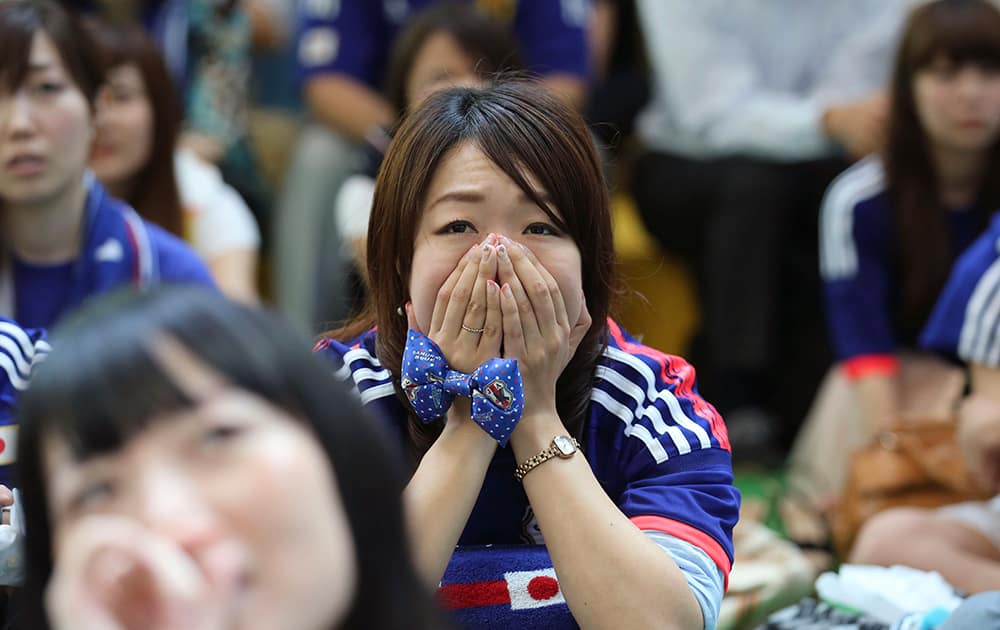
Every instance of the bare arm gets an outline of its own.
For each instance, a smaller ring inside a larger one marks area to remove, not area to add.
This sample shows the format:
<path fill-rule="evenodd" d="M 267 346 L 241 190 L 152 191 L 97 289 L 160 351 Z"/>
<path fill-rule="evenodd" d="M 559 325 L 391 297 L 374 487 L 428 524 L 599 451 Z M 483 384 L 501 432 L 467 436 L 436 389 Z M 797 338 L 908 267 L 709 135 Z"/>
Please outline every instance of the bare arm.
<path fill-rule="evenodd" d="M 541 529 L 568 605 L 581 628 L 700 628 L 704 625 L 700 608 L 684 575 L 669 555 L 631 522 L 610 499 L 596 479 L 582 453 L 567 459 L 554 458 L 533 469 L 524 479 L 524 487 Z M 523 419 L 524 428 L 519 428 L 512 443 L 517 461 L 521 462 L 547 447 L 555 434 L 566 434 L 559 416 L 553 415 Z"/>
<path fill-rule="evenodd" d="M 218 165 L 222 158 L 225 149 L 223 143 L 220 139 L 203 132 L 191 130 L 187 130 L 182 133 L 178 141 L 179 146 L 187 149 L 191 151 L 206 163 Z"/>
<path fill-rule="evenodd" d="M 525 491 L 542 531 L 564 595 L 576 621 L 584 628 L 699 628 L 704 626 L 701 609 L 684 575 L 671 556 L 639 530 L 609 498 L 593 474 L 584 456 L 580 452 L 568 459 L 550 459 L 529 472 L 523 479 Z M 525 382 L 525 413 L 510 441 L 517 461 L 522 462 L 549 446 L 554 435 L 566 435 L 566 429 L 555 408 L 555 382 L 592 323 L 585 304 L 570 318 L 557 283 L 528 250 L 508 243 L 509 257 L 500 257 L 499 275 L 505 286 L 501 303 L 503 318 L 505 351 L 518 358 Z"/>
<path fill-rule="evenodd" d="M 858 159 L 875 152 L 883 147 L 886 137 L 888 117 L 888 99 L 884 92 L 877 91 L 866 98 L 852 102 L 841 103 L 828 107 L 824 112 L 821 119 L 823 132 L 841 145 L 851 158 Z"/>
<path fill-rule="evenodd" d="M 471 402 L 466 398 L 457 398 L 449 409 L 444 430 L 424 456 L 404 492 L 404 500 L 418 570 L 430 586 L 436 587 L 440 581 L 478 497 L 497 444 L 487 433 L 471 420 Z M 452 368 L 468 374 L 484 361 L 499 354 L 500 338 L 499 291 L 492 279 L 496 273 L 496 254 L 492 248 L 482 249 L 477 245 L 467 253 L 439 291 L 427 336 L 438 344 Z M 462 330 L 466 317 L 478 315 L 482 320 L 469 322 L 484 329 L 482 335 L 472 335 Z M 409 329 L 421 330 L 411 305 L 406 305 Z"/>
<path fill-rule="evenodd" d="M 606 0 L 597 0 L 593 5 L 587 30 L 588 47 L 590 51 L 590 63 L 598 80 L 603 80 L 606 76 L 614 48 L 619 9 L 617 3 Z"/>
<path fill-rule="evenodd" d="M 265 1 L 259 0 L 242 0 L 243 10 L 248 14 L 251 23 L 253 48 L 260 50 L 279 51 L 286 42 L 288 37 L 288 25 L 283 23 Z"/>
<path fill-rule="evenodd" d="M 863 415 L 871 435 L 888 428 L 895 422 L 899 409 L 898 379 L 895 375 L 881 374 L 864 375 L 854 383 L 859 396 Z"/>
<path fill-rule="evenodd" d="M 257 275 L 258 255 L 255 249 L 227 251 L 225 254 L 214 256 L 207 261 L 210 271 L 218 286 L 226 296 L 237 301 L 249 304 L 255 304 L 259 302 L 259 297 L 257 287 Z"/>
<path fill-rule="evenodd" d="M 971 382 L 971 391 L 972 395 L 977 397 L 981 396 L 994 402 L 1000 405 L 1000 369 L 996 368 L 992 368 L 979 364 L 973 364 L 970 366 Z"/>
<path fill-rule="evenodd" d="M 562 100 L 568 105 L 577 111 L 582 111 L 586 105 L 587 89 L 586 83 L 577 76 L 568 74 L 553 74 L 542 77 L 541 82 L 545 89 Z"/>
<path fill-rule="evenodd" d="M 461 398 L 453 405 L 444 431 L 427 452 L 404 492 L 404 503 L 407 509 L 408 523 L 418 569 L 425 580 L 432 587 L 436 587 L 440 581 L 477 499 L 496 448 L 496 442 L 484 431 L 469 419 L 471 414 L 469 401 Z"/>
<path fill-rule="evenodd" d="M 357 142 L 362 142 L 370 129 L 376 126 L 389 127 L 396 117 L 389 103 L 380 95 L 369 87 L 354 79 L 342 74 L 332 74 L 311 79 L 306 85 L 305 92 L 306 100 L 312 112 L 320 121 Z"/>
<path fill-rule="evenodd" d="M 971 476 L 983 489 L 995 493 L 1000 493 L 1000 369 L 991 368 L 978 364 L 972 364 L 970 368 L 971 376 L 971 393 L 964 401 L 960 410 L 960 418 L 958 438 Z"/>

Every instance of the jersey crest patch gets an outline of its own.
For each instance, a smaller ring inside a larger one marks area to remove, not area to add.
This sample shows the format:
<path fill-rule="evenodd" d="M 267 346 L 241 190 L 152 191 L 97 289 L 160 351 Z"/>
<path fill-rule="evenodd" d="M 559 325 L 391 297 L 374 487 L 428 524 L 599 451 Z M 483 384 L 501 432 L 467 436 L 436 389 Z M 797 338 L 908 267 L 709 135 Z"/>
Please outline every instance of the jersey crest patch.
<path fill-rule="evenodd" d="M 497 406 L 506 411 L 510 408 L 514 401 L 514 396 L 508 385 L 498 378 L 487 384 L 483 389 L 483 395 Z"/>

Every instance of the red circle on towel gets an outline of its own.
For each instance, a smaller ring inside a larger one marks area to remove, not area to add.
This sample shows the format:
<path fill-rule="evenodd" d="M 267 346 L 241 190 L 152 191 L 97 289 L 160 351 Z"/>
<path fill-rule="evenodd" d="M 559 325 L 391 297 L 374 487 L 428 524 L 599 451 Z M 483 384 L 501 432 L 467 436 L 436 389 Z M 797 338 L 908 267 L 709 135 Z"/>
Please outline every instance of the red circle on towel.
<path fill-rule="evenodd" d="M 527 590 L 532 599 L 537 600 L 543 600 L 550 599 L 559 593 L 559 586 L 557 580 L 551 577 L 545 576 L 539 576 L 531 579 L 527 586 Z"/>
<path fill-rule="evenodd" d="M 3 453 L 6 449 L 6 445 L 5 441 L 1 438 L 0 439 L 0 453 Z"/>

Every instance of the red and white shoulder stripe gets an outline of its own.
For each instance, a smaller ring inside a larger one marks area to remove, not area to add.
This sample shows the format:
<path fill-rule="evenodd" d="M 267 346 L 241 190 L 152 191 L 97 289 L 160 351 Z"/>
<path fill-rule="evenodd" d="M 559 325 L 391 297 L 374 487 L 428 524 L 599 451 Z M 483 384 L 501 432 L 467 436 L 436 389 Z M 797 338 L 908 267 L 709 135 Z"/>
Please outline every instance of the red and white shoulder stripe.
<path fill-rule="evenodd" d="M 27 387 L 32 368 L 44 360 L 51 350 L 49 343 L 41 338 L 33 339 L 26 331 L 19 326 L 6 320 L 0 319 L 0 373 L 6 376 L 8 382 L 17 390 L 23 390 Z"/>
<path fill-rule="evenodd" d="M 134 253 L 133 280 L 136 287 L 144 289 L 152 287 L 158 281 L 158 271 L 156 258 L 146 226 L 140 216 L 130 207 L 124 206 L 123 211 L 129 243 Z"/>
<path fill-rule="evenodd" d="M 598 383 L 592 391 L 591 400 L 622 421 L 626 436 L 637 438 L 644 443 L 657 463 L 665 462 L 673 453 L 683 455 L 698 449 L 717 447 L 729 450 L 730 446 L 724 422 L 718 412 L 696 392 L 694 368 L 683 359 L 660 352 L 631 340 L 615 322 L 608 319 L 610 338 L 603 360 L 596 373 Z"/>
<path fill-rule="evenodd" d="M 379 360 L 364 342 L 370 332 L 354 343 L 345 344 L 329 339 L 320 340 L 314 348 L 314 352 L 319 352 L 331 359 L 335 359 L 334 377 L 341 381 L 352 381 L 363 404 L 379 398 L 391 396 L 395 394 L 391 373 L 383 367 Z"/>

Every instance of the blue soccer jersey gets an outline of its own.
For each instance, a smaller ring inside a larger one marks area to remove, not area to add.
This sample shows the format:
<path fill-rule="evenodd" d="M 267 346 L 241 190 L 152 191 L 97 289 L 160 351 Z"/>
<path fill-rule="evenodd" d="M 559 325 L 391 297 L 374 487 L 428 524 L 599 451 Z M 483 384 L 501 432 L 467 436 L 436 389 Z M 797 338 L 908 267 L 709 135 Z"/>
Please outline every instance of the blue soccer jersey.
<path fill-rule="evenodd" d="M 1000 368 L 1000 213 L 993 218 L 990 228 L 966 250 L 955 263 L 949 278 L 921 335 L 920 342 L 921 347 L 967 363 L 975 363 L 994 368 Z"/>
<path fill-rule="evenodd" d="M 47 329 L 53 328 L 61 318 L 92 296 L 126 285 L 148 288 L 164 283 L 195 284 L 214 287 L 214 282 L 205 264 L 184 242 L 157 226 L 144 221 L 129 206 L 111 197 L 97 181 L 88 176 L 88 191 L 84 216 L 84 226 L 80 254 L 76 260 L 54 265 L 35 265 L 14 258 L 11 262 L 12 272 L 9 277 L 13 286 L 7 286 L 8 277 L 0 276 L 0 313 L 11 316 L 25 327 Z"/>
<path fill-rule="evenodd" d="M 0 484 L 13 487 L 12 469 L 16 461 L 16 448 L 17 426 L 15 417 L 16 407 L 16 400 L 20 392 L 27 388 L 32 368 L 42 361 L 51 349 L 45 338 L 44 330 L 25 330 L 13 321 L 0 317 Z"/>
<path fill-rule="evenodd" d="M 668 551 L 676 542 L 704 556 L 717 570 L 716 580 L 728 579 L 733 560 L 732 529 L 738 518 L 740 496 L 734 485 L 730 449 L 725 424 L 715 409 L 698 395 L 694 369 L 684 360 L 639 344 L 609 319 L 609 342 L 597 369 L 587 419 L 580 437 L 584 453 L 598 481 L 624 514 Z M 458 544 L 463 545 L 544 543 L 522 486 L 514 478 L 515 461 L 511 448 L 499 448 L 487 472 L 479 498 Z M 401 444 L 405 444 L 407 412 L 395 391 L 392 377 L 375 356 L 375 331 L 347 343 L 324 339 L 316 350 L 330 360 L 339 379 L 352 381 L 363 403 L 391 427 Z M 693 564 L 686 560 L 678 564 L 694 573 Z"/>
<path fill-rule="evenodd" d="M 411 16 L 438 0 L 303 0 L 299 6 L 297 57 L 301 78 L 308 79 L 318 75 L 337 73 L 345 74 L 376 89 L 381 87 L 391 47 L 397 35 Z M 526 0 L 486 1 L 480 0 L 480 4 L 492 14 L 508 19 L 521 47 L 523 56 L 531 70 L 540 74 L 564 73 L 587 77 L 587 52 L 585 31 L 591 0 Z"/>
<path fill-rule="evenodd" d="M 824 285 L 826 310 L 834 352 L 850 378 L 876 372 L 887 373 L 895 370 L 897 348 L 916 346 L 917 340 L 904 338 L 898 322 L 901 279 L 896 270 L 897 264 L 892 209 L 887 191 L 883 165 L 878 157 L 869 157 L 848 169 L 833 182 L 825 195 L 821 212 L 820 243 L 820 267 Z M 962 252 L 976 237 L 981 223 L 978 213 L 971 211 L 953 211 L 946 214 L 953 252 Z"/>

